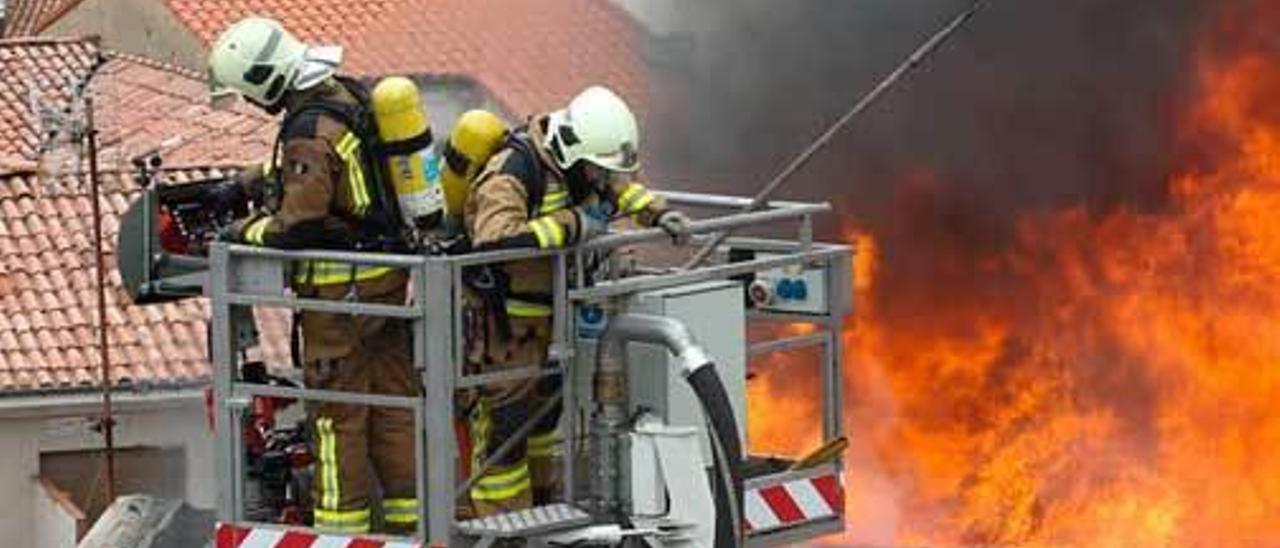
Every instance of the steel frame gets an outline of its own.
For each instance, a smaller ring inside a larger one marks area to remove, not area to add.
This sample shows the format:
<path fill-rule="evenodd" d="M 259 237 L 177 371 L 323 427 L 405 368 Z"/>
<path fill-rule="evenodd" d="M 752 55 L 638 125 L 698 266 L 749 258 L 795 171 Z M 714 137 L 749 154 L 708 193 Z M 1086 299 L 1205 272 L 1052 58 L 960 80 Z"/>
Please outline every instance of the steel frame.
<path fill-rule="evenodd" d="M 569 288 L 569 280 L 584 280 L 583 250 L 598 251 L 665 240 L 668 236 L 654 228 L 606 235 L 573 249 L 551 251 L 517 250 L 454 256 L 393 255 L 345 252 L 287 251 L 219 243 L 212 246 L 206 294 L 211 298 L 211 355 L 216 406 L 218 514 L 221 521 L 244 522 L 243 455 L 238 426 L 253 396 L 262 395 L 410 408 L 414 411 L 418 500 L 423 501 L 417 536 L 425 546 L 464 546 L 475 541 L 458 536 L 453 527 L 456 508 L 455 489 L 431 489 L 427 486 L 461 486 L 468 480 L 456 477 L 457 450 L 453 426 L 455 389 L 491 382 L 559 373 L 570 380 L 575 347 L 574 306 L 609 301 L 644 291 L 719 279 L 791 265 L 825 268 L 831 305 L 824 315 L 776 314 L 758 311 L 751 318 L 782 317 L 788 321 L 810 322 L 826 329 L 812 336 L 752 345 L 751 355 L 815 344 L 823 347 L 823 442 L 840 437 L 843 394 L 840 380 L 843 358 L 840 332 L 852 307 L 851 246 L 811 242 L 812 215 L 830 211 L 827 203 L 772 202 L 769 209 L 725 214 L 693 222 L 691 230 L 699 235 L 769 223 L 796 222 L 797 239 L 728 238 L 724 245 L 770 252 L 770 256 L 749 261 L 702 266 L 696 269 L 599 281 L 590 287 Z M 233 310 L 239 307 L 271 307 L 404 318 L 412 323 L 414 364 L 423 385 L 422 397 L 410 398 L 260 386 L 239 382 Z M 548 256 L 554 265 L 552 368 L 530 367 L 486 376 L 464 374 L 461 313 L 462 292 L 461 273 L 465 266 Z M 301 260 L 323 260 L 408 269 L 411 276 L 412 303 L 400 306 L 302 298 L 285 289 L 289 263 Z M 672 204 L 706 208 L 739 208 L 748 198 L 686 193 L 664 193 Z M 564 458 L 567 500 L 582 501 L 574 486 L 574 442 L 578 426 L 574 412 L 565 414 Z M 574 390 L 564 390 L 565 409 L 575 409 Z M 787 538 L 803 538 L 804 531 L 787 531 Z M 829 524 L 820 524 L 823 533 L 838 529 Z M 748 545 L 773 544 L 763 539 Z"/>

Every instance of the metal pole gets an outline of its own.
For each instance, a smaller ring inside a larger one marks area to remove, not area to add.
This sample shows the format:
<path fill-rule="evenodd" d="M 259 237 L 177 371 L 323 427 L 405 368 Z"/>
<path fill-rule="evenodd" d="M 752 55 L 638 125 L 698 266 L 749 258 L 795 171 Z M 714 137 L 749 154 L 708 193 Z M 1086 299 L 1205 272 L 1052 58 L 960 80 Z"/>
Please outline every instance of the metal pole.
<path fill-rule="evenodd" d="M 878 83 L 873 89 L 862 97 L 855 105 L 816 139 L 758 192 L 746 209 L 751 210 L 759 209 L 773 192 L 797 172 L 841 130 L 844 126 L 864 112 L 908 72 L 917 67 L 939 46 L 977 13 L 985 4 L 987 0 L 975 0 L 972 5 L 919 47 L 892 72 Z M 712 254 L 729 233 L 725 232 L 717 235 L 694 255 L 684 266 L 685 270 L 696 267 Z"/>
<path fill-rule="evenodd" d="M 99 425 L 104 435 L 106 468 L 106 493 L 108 506 L 115 501 L 114 423 L 111 394 L 112 387 L 106 295 L 106 277 L 103 239 L 100 185 L 97 158 L 97 132 L 94 121 L 94 103 L 92 97 L 85 96 L 86 136 L 87 141 L 89 169 L 89 181 L 92 204 L 97 302 L 99 357 L 100 361 L 103 408 Z"/>
<path fill-rule="evenodd" d="M 424 292 L 426 272 L 424 267 L 416 266 L 411 271 L 410 283 L 412 287 L 414 308 L 422 314 L 410 321 L 413 365 L 420 390 L 414 407 L 415 451 L 415 497 L 419 501 L 416 534 L 418 539 L 427 539 L 429 534 L 428 501 L 429 493 L 426 468 L 427 456 L 427 416 L 429 402 L 425 399 L 427 374 L 425 346 L 422 342 L 426 335 L 426 319 L 427 309 Z"/>
<path fill-rule="evenodd" d="M 453 530 L 456 502 L 450 487 L 455 485 L 456 453 L 453 425 L 454 409 L 453 403 L 456 361 L 462 358 L 453 352 L 454 334 L 454 304 L 451 299 L 456 281 L 452 275 L 453 270 L 446 259 L 430 258 L 420 272 L 426 274 L 415 280 L 415 299 L 420 298 L 426 307 L 427 317 L 415 321 L 415 330 L 421 329 L 414 341 L 416 365 L 425 368 L 423 381 L 425 386 L 427 453 L 425 478 L 429 500 L 427 504 L 427 538 L 423 539 L 425 546 L 453 546 Z"/>
<path fill-rule="evenodd" d="M 235 360 L 231 337 L 232 330 L 231 309 L 225 298 L 229 278 L 231 256 L 225 243 L 216 243 L 211 247 L 209 288 L 211 327 L 210 356 L 212 368 L 211 372 L 215 403 L 215 430 L 216 448 L 215 463 L 218 479 L 217 515 L 219 520 L 234 521 L 238 518 L 240 505 L 236 462 L 239 457 L 234 440 L 239 438 L 239 424 L 230 402 L 235 378 Z"/>

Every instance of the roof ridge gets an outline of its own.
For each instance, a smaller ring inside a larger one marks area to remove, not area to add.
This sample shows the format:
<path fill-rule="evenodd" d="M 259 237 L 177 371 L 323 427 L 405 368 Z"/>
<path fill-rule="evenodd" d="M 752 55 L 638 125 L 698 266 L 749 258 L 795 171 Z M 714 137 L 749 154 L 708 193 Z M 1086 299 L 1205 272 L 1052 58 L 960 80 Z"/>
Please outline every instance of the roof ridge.
<path fill-rule="evenodd" d="M 42 32 L 66 15 L 81 4 L 84 0 L 66 0 L 58 5 L 56 10 L 44 15 L 43 19 L 35 22 L 34 32 Z"/>
<path fill-rule="evenodd" d="M 87 43 L 93 45 L 100 39 L 97 35 L 88 35 L 75 37 L 65 36 L 30 36 L 0 37 L 0 47 L 54 45 L 76 43 Z"/>
<path fill-rule="evenodd" d="M 114 50 L 104 50 L 103 53 L 108 59 L 125 61 L 191 78 L 197 80 L 204 81 L 206 76 L 197 71 L 156 59 L 137 54 Z"/>
<path fill-rule="evenodd" d="M 168 165 L 163 166 L 157 171 L 161 173 L 184 172 L 219 170 L 238 170 L 243 169 L 245 165 L 227 161 L 216 163 L 199 163 Z M 110 164 L 104 164 L 98 171 L 99 175 L 118 176 L 127 175 L 131 176 L 136 174 L 136 169 L 129 167 L 122 167 Z M 16 177 L 26 177 L 39 176 L 39 171 L 20 171 L 0 172 L 0 180 L 8 179 Z"/>

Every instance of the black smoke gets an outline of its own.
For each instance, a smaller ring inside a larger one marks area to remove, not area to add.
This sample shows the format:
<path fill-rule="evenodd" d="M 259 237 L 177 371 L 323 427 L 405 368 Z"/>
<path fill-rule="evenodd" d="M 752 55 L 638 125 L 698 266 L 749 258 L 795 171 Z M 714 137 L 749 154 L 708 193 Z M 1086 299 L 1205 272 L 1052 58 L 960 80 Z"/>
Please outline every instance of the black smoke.
<path fill-rule="evenodd" d="M 846 217 L 890 240 L 905 227 L 977 250 L 1004 246 L 1018 213 L 1080 203 L 1099 214 L 1115 207 L 1160 207 L 1173 162 L 1174 124 L 1193 81 L 1191 37 L 1203 29 L 1208 9 L 1233 0 L 994 0 L 964 29 L 843 133 L 782 191 L 782 196 L 799 199 L 833 199 Z M 689 186 L 743 194 L 752 194 L 921 42 L 969 5 L 968 0 L 699 0 L 710 6 L 678 60 L 659 63 L 657 88 L 662 105 L 651 144 L 662 176 Z"/>

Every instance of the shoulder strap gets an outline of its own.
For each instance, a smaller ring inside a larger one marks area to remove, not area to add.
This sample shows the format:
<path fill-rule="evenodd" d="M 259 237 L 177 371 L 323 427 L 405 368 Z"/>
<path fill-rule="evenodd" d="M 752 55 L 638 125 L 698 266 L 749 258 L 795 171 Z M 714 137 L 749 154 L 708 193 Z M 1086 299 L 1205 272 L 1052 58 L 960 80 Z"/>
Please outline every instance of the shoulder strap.
<path fill-rule="evenodd" d="M 543 202 L 547 188 L 545 173 L 536 152 L 532 147 L 527 134 L 522 129 L 509 133 L 506 144 L 513 152 L 501 168 L 501 172 L 512 175 L 520 179 L 524 184 L 527 195 L 526 202 L 527 210 L 530 217 L 535 217 Z"/>
<path fill-rule="evenodd" d="M 371 179 L 366 182 L 376 206 L 363 223 L 368 225 L 369 239 L 401 238 L 405 230 L 397 201 L 391 189 L 385 163 L 379 160 L 380 138 L 372 115 L 370 97 L 362 83 L 346 77 L 335 76 L 336 81 L 357 99 L 354 104 L 321 98 L 312 100 L 288 114 L 282 123 L 278 142 L 311 124 L 313 133 L 316 116 L 325 115 L 333 117 L 358 136 L 361 142 L 360 155 L 366 176 Z M 278 163 L 278 158 L 273 158 L 273 164 Z M 277 146 L 275 154 L 279 154 L 280 147 Z"/>

